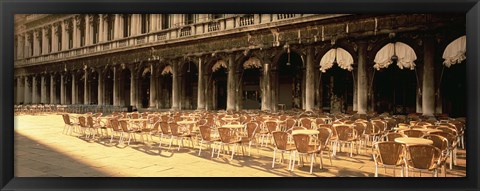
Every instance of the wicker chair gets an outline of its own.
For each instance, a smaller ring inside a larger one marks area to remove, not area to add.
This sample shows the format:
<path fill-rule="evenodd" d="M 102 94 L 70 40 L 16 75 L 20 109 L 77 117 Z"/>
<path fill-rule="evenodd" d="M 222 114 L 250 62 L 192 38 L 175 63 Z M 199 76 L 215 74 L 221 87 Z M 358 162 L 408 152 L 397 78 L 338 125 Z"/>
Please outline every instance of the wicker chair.
<path fill-rule="evenodd" d="M 318 153 L 322 158 L 323 151 L 328 151 L 329 161 L 330 159 L 330 165 L 332 165 L 331 155 L 332 156 L 331 150 L 329 147 L 329 146 L 333 132 L 330 128 L 326 127 L 320 127 L 316 129 L 320 132 L 319 133 L 317 137 L 318 141 L 321 143 L 318 147 L 320 148 Z"/>
<path fill-rule="evenodd" d="M 202 125 L 203 126 L 199 126 L 200 131 L 201 139 L 199 143 L 199 151 L 198 156 L 202 155 L 201 154 L 202 148 L 202 144 L 208 144 L 208 146 L 212 148 L 211 158 L 212 157 L 213 157 L 215 150 L 215 148 L 210 145 L 215 144 L 213 143 L 217 142 L 221 140 L 218 138 L 213 138 L 212 135 L 212 128 L 208 126 Z"/>
<path fill-rule="evenodd" d="M 300 123 L 299 125 L 303 127 L 308 129 L 312 129 L 312 121 L 308 118 L 301 118 L 299 122 Z"/>
<path fill-rule="evenodd" d="M 184 145 L 183 140 L 186 138 L 190 139 L 192 148 L 194 147 L 193 139 L 191 134 L 188 134 L 180 131 L 179 127 L 177 123 L 168 123 L 169 126 L 171 134 L 170 138 L 169 149 L 170 149 L 174 138 L 175 139 L 178 146 L 177 150 L 180 150 L 180 145 L 178 142 L 178 140 L 180 140 L 183 147 Z"/>
<path fill-rule="evenodd" d="M 121 135 L 120 142 L 123 143 L 125 136 L 126 133 L 128 136 L 127 146 L 128 145 L 130 145 L 131 138 L 133 138 L 135 139 L 134 133 L 135 133 L 138 131 L 131 129 L 128 128 L 128 124 L 127 121 L 122 120 L 120 121 L 119 121 L 121 129 L 122 129 L 122 133 Z"/>
<path fill-rule="evenodd" d="M 362 146 L 366 147 L 366 144 L 364 140 L 362 140 L 362 137 L 364 137 L 365 130 L 366 128 L 366 124 L 364 123 L 359 122 L 355 122 L 354 124 L 354 128 L 356 131 L 357 132 L 355 140 L 356 139 L 359 143 L 359 147 Z"/>
<path fill-rule="evenodd" d="M 303 158 L 300 156 L 306 156 L 310 155 L 311 157 L 310 170 L 310 174 L 312 174 L 313 167 L 315 160 L 315 155 L 320 151 L 317 149 L 322 148 L 315 145 L 310 145 L 310 139 L 311 139 L 309 135 L 299 134 L 295 134 L 297 135 L 293 135 L 294 143 L 295 143 L 296 151 L 293 155 L 293 162 L 291 167 L 290 168 L 292 172 L 294 171 L 294 167 L 296 158 L 295 158 L 298 153 L 299 159 L 298 163 L 300 166 L 300 160 Z M 321 165 L 320 166 L 322 170 L 323 168 L 323 162 L 320 156 Z"/>
<path fill-rule="evenodd" d="M 387 167 L 391 167 L 394 171 L 393 172 L 395 177 L 395 169 L 400 166 L 401 172 L 401 176 L 403 177 L 404 176 L 403 172 L 404 160 L 403 161 L 404 146 L 403 144 L 391 141 L 387 141 L 385 142 L 378 142 L 374 144 L 374 148 L 373 157 L 375 165 L 375 177 L 378 177 L 378 168 L 379 166 L 383 166 L 386 170 Z"/>
<path fill-rule="evenodd" d="M 441 153 L 440 149 L 436 148 L 435 146 L 429 145 L 407 145 L 406 150 L 406 156 L 404 159 L 406 166 L 406 176 L 409 177 L 409 169 L 416 170 L 420 171 L 420 177 L 422 171 L 433 171 L 433 176 L 437 177 L 438 175 L 437 170 L 441 160 Z"/>
<path fill-rule="evenodd" d="M 447 139 L 448 143 L 448 153 L 449 157 L 450 157 L 448 161 L 449 163 L 449 169 L 451 170 L 453 167 L 453 165 L 456 165 L 456 160 L 457 144 L 458 144 L 456 136 L 446 132 L 433 132 L 429 134 L 432 135 L 438 135 L 443 137 Z"/>
<path fill-rule="evenodd" d="M 433 141 L 433 146 L 437 147 L 441 152 L 441 157 L 440 164 L 439 164 L 444 175 L 446 178 L 447 173 L 446 172 L 446 162 L 449 157 L 449 154 L 448 141 L 445 137 L 438 135 L 427 135 L 422 138 L 428 139 Z"/>
<path fill-rule="evenodd" d="M 407 137 L 404 134 L 400 133 L 391 132 L 386 134 L 380 139 L 383 141 L 395 141 L 396 138 Z"/>
<path fill-rule="evenodd" d="M 219 132 L 221 142 L 220 143 L 220 147 L 218 150 L 217 158 L 219 157 L 220 153 L 220 152 L 224 147 L 225 145 L 230 146 L 231 144 L 232 148 L 231 160 L 232 160 L 235 153 L 236 148 L 241 144 L 241 138 L 236 136 L 234 131 L 233 129 L 221 127 L 222 128 L 218 128 L 218 134 Z M 242 150 L 243 152 L 243 148 L 242 146 Z"/>
<path fill-rule="evenodd" d="M 62 114 L 63 119 L 64 123 L 64 128 L 62 132 L 64 134 L 68 134 L 69 130 L 70 132 L 70 136 L 71 134 L 71 133 L 74 129 L 76 125 L 77 126 L 80 124 L 76 123 L 75 123 L 70 120 L 70 116 L 67 114 Z"/>
<path fill-rule="evenodd" d="M 162 120 L 159 125 L 160 125 L 160 138 L 159 147 L 161 147 L 162 143 L 163 137 L 171 137 L 172 134 L 171 134 L 169 126 L 167 120 L 168 122 L 168 117 L 166 122 Z"/>
<path fill-rule="evenodd" d="M 102 132 L 100 132 L 103 136 L 103 132 L 107 130 L 105 124 L 103 124 L 103 126 L 101 122 L 95 122 L 92 116 L 87 116 L 87 125 L 91 135 L 92 133 L 93 135 L 92 139 L 95 139 L 95 135 L 97 134 L 99 130 Z"/>
<path fill-rule="evenodd" d="M 86 139 L 88 134 L 87 131 L 89 130 L 88 127 L 86 120 L 86 117 L 84 116 L 79 116 L 78 119 L 79 125 L 82 130 L 83 136 L 84 134 Z"/>
<path fill-rule="evenodd" d="M 290 155 L 289 166 L 289 171 L 290 169 L 292 157 L 292 153 L 295 149 L 295 145 L 291 144 L 288 144 L 288 133 L 281 131 L 275 131 L 271 133 L 273 134 L 272 135 L 275 143 L 274 147 L 272 164 L 272 168 L 274 168 L 277 150 L 278 151 L 281 153 L 282 157 L 280 162 L 283 162 L 284 157 L 283 153 L 287 153 Z"/>
<path fill-rule="evenodd" d="M 342 144 L 344 144 L 346 143 L 350 145 L 350 157 L 354 156 L 353 155 L 353 149 L 355 145 L 355 142 L 357 142 L 357 133 L 355 129 L 351 126 L 343 125 L 336 125 L 338 126 L 334 126 L 334 128 L 338 136 L 336 142 L 334 149 L 334 154 L 335 156 L 338 147 L 341 153 Z M 357 155 L 358 153 L 358 146 L 357 148 Z"/>
<path fill-rule="evenodd" d="M 256 141 L 256 135 L 258 128 L 258 123 L 252 122 L 247 122 L 245 124 L 247 135 L 242 137 L 241 138 L 241 143 L 244 144 L 248 144 L 248 152 L 249 157 L 251 153 L 250 150 L 251 146 L 255 141 L 255 145 L 257 149 L 257 154 L 259 151 Z"/>
<path fill-rule="evenodd" d="M 117 134 L 120 138 L 123 133 L 123 131 L 117 118 L 113 118 L 109 120 L 109 123 L 112 129 L 111 137 L 110 142 L 111 144 L 113 140 L 115 134 Z M 120 143 L 120 139 L 119 137 L 119 141 Z"/>

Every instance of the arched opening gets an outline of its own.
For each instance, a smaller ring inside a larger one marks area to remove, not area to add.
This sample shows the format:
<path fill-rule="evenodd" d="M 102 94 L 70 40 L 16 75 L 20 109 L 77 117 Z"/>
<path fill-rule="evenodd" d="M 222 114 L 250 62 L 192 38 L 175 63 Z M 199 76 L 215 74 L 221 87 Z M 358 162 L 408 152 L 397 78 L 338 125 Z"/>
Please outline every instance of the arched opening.
<path fill-rule="evenodd" d="M 198 76 L 198 69 L 196 65 L 192 62 L 189 62 L 184 64 L 181 70 L 181 76 L 180 74 L 179 79 L 181 82 L 181 90 L 180 88 L 181 94 L 181 109 L 186 109 L 190 110 L 195 109 L 197 108 Z"/>
<path fill-rule="evenodd" d="M 227 80 L 228 72 L 226 64 L 223 60 L 220 60 L 216 62 L 216 63 L 212 68 L 211 79 L 211 83 L 208 83 L 208 85 L 211 85 L 211 89 L 214 91 L 211 99 L 213 99 L 213 108 L 219 110 L 224 110 L 226 109 L 227 101 Z"/>
<path fill-rule="evenodd" d="M 157 94 L 157 104 L 160 109 L 166 109 L 171 108 L 172 104 L 171 102 L 172 98 L 172 83 L 173 77 L 172 72 L 172 68 L 169 64 L 163 68 L 163 69 L 160 76 L 159 77 L 159 81 L 157 89 L 159 90 L 159 94 Z"/>
<path fill-rule="evenodd" d="M 68 73 L 64 75 L 64 83 L 65 99 L 65 104 L 72 104 L 72 95 L 73 97 L 72 90 L 72 74 L 70 73 Z"/>
<path fill-rule="evenodd" d="M 61 76 L 59 74 L 55 74 L 54 77 L 55 88 L 54 90 L 55 98 L 54 103 L 56 104 L 60 104 L 61 98 L 61 86 L 64 84 L 61 84 Z"/>
<path fill-rule="evenodd" d="M 278 95 L 278 104 L 285 104 L 285 109 L 302 108 L 302 97 L 303 75 L 304 72 L 303 67 L 303 61 L 300 55 L 293 51 L 282 54 L 279 59 L 277 64 L 278 70 L 278 87 L 280 91 Z"/>
<path fill-rule="evenodd" d="M 375 72 L 375 75 L 373 88 L 375 104 L 373 109 L 379 113 L 387 112 L 394 114 L 401 114 L 416 113 L 416 100 L 417 84 L 416 75 L 415 71 L 409 70 L 403 70 L 394 66 L 389 67 Z"/>
<path fill-rule="evenodd" d="M 141 106 L 138 106 L 136 107 L 147 108 L 149 107 L 150 93 L 150 85 L 151 73 L 148 69 L 148 71 L 142 73 L 142 75 L 140 79 L 140 84 L 139 95 L 136 95 L 140 97 L 141 101 Z"/>
<path fill-rule="evenodd" d="M 353 79 L 352 72 L 341 68 L 337 65 L 335 65 L 324 73 L 321 74 L 321 79 L 320 83 L 322 90 L 322 98 L 323 108 L 324 108 L 331 113 L 345 112 L 353 109 L 353 85 L 354 81 Z"/>
<path fill-rule="evenodd" d="M 77 104 L 87 104 L 84 101 L 85 83 L 85 73 L 82 69 L 82 72 L 79 72 L 78 76 L 80 76 L 80 78 L 77 78 L 76 84 L 77 86 L 77 91 L 76 89 L 77 97 Z"/>
<path fill-rule="evenodd" d="M 113 73 L 112 69 L 109 69 L 105 72 L 104 81 L 104 88 L 103 92 L 104 92 L 103 96 L 104 102 L 102 102 L 106 105 L 113 105 L 113 95 L 114 75 L 114 71 Z"/>
<path fill-rule="evenodd" d="M 240 78 L 240 83 L 239 87 L 242 92 L 241 96 L 242 108 L 245 109 L 261 109 L 261 96 L 260 77 L 262 74 L 261 70 L 260 70 L 262 66 L 260 60 L 254 57 L 251 57 L 244 62 L 242 66 L 242 72 Z"/>
<path fill-rule="evenodd" d="M 374 61 L 373 85 L 372 89 L 374 103 L 373 105 L 374 111 L 380 113 L 387 112 L 393 114 L 402 114 L 415 113 L 416 111 L 418 84 L 418 76 L 414 62 L 417 58 L 416 54 L 412 47 L 402 42 L 394 42 L 386 44 L 376 54 Z"/>
<path fill-rule="evenodd" d="M 120 105 L 123 106 L 130 106 L 134 104 L 135 103 L 130 103 L 130 99 L 131 83 L 131 72 L 129 69 L 125 68 L 126 69 L 121 70 L 120 74 L 119 87 L 118 91 L 119 93 Z"/>
<path fill-rule="evenodd" d="M 466 115 L 466 82 L 466 61 L 461 62 L 461 63 L 450 66 L 450 68 L 445 68 L 443 76 L 441 83 L 442 101 L 442 107 L 443 113 L 447 113 L 451 117 L 465 117 Z"/>
<path fill-rule="evenodd" d="M 96 71 L 94 71 L 88 74 L 88 79 L 89 89 L 88 87 L 89 95 L 89 103 L 90 105 L 94 104 L 97 105 L 98 103 L 98 84 L 99 86 L 98 77 L 98 72 Z"/>

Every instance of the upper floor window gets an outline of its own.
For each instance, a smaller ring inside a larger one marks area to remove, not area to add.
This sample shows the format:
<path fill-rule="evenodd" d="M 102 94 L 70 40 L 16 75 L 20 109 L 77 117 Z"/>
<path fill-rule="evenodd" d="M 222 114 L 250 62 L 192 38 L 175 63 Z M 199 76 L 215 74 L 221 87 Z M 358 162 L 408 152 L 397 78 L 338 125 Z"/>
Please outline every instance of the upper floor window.
<path fill-rule="evenodd" d="M 216 19 L 223 18 L 223 14 L 211 14 L 211 19 Z"/>
<path fill-rule="evenodd" d="M 186 14 L 184 15 L 185 21 L 185 23 L 183 24 L 188 25 L 194 23 L 194 14 Z"/>
<path fill-rule="evenodd" d="M 142 14 L 141 17 L 141 32 L 142 34 L 147 33 L 149 32 L 148 28 L 149 29 L 150 18 L 148 14 Z"/>
<path fill-rule="evenodd" d="M 170 15 L 168 14 L 162 14 L 162 20 L 161 18 L 162 24 L 162 29 L 166 29 L 170 28 Z"/>
<path fill-rule="evenodd" d="M 107 19 L 107 39 L 108 41 L 113 40 L 114 36 L 114 26 L 115 18 L 113 16 L 109 15 Z"/>
<path fill-rule="evenodd" d="M 126 14 L 124 14 L 123 17 L 123 37 L 129 37 L 130 35 L 130 19 L 131 19 L 130 15 Z"/>

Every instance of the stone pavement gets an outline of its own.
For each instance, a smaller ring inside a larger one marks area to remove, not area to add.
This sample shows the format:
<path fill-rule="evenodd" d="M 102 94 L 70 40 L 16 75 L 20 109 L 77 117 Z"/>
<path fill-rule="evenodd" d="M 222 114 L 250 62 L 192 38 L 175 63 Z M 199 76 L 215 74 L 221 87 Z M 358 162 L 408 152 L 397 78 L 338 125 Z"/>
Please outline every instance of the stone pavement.
<path fill-rule="evenodd" d="M 154 141 L 146 144 L 137 141 L 129 146 L 117 144 L 117 137 L 111 145 L 107 139 L 98 141 L 87 141 L 82 138 L 62 134 L 64 123 L 61 115 L 51 114 L 44 114 L 40 115 L 21 115 L 15 116 L 15 153 L 14 175 L 18 177 L 291 177 L 307 177 L 374 177 L 375 168 L 369 150 L 360 149 L 360 154 L 349 157 L 347 153 L 339 153 L 333 160 L 331 166 L 326 153 L 323 158 L 324 169 L 319 169 L 319 158 L 313 170 L 313 175 L 309 174 L 309 161 L 304 167 L 296 167 L 293 173 L 287 170 L 288 157 L 287 153 L 282 164 L 278 162 L 273 169 L 272 164 L 273 149 L 271 145 L 267 147 L 261 147 L 257 153 L 256 147 L 252 146 L 251 156 L 242 156 L 241 152 L 230 161 L 229 155 L 220 155 L 220 158 L 211 158 L 211 149 L 202 150 L 202 154 L 198 157 L 198 146 L 192 149 L 187 141 L 184 147 L 177 151 L 176 147 L 169 150 L 166 145 L 168 141 L 163 141 L 163 146 L 158 148 L 159 136 L 153 136 Z M 466 176 L 465 157 L 465 150 L 459 150 L 458 165 L 447 171 L 447 177 L 462 177 Z M 379 169 L 380 176 L 393 176 L 393 169 Z M 422 173 L 422 176 L 430 177 L 432 173 Z M 397 168 L 395 176 L 400 176 L 400 172 Z M 416 172 L 415 177 L 420 175 Z"/>

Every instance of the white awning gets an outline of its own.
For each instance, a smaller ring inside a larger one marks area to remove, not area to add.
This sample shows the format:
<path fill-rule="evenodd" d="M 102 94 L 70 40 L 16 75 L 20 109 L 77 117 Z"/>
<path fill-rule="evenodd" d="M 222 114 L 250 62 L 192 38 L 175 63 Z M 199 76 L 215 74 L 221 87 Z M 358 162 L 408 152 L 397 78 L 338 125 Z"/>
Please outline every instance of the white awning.
<path fill-rule="evenodd" d="M 450 43 L 445 49 L 442 58 L 443 56 L 444 61 L 443 63 L 446 67 L 450 67 L 452 65 L 460 63 L 464 60 L 466 59 L 466 37 L 465 35 L 463 36 L 458 38 Z"/>
<path fill-rule="evenodd" d="M 214 72 L 220 69 L 221 67 L 226 68 L 227 68 L 227 66 L 225 62 L 226 61 L 220 60 L 219 60 L 213 65 L 212 70 Z"/>
<path fill-rule="evenodd" d="M 320 70 L 325 73 L 326 71 L 332 67 L 335 60 L 340 68 L 345 69 L 350 71 L 353 70 L 353 58 L 351 54 L 347 51 L 341 48 L 335 48 L 337 49 L 332 49 L 327 52 L 322 58 L 320 62 Z"/>
<path fill-rule="evenodd" d="M 392 64 L 392 59 L 391 59 L 393 55 L 396 55 L 398 59 L 397 61 L 397 65 L 400 69 L 407 68 L 413 70 L 415 66 L 414 62 L 417 58 L 414 50 L 408 45 L 404 43 L 400 42 L 396 42 L 394 45 L 394 43 L 390 43 L 381 48 L 377 53 L 374 60 L 375 64 L 374 67 L 375 69 L 379 70 L 383 68 L 388 68 L 389 65 Z"/>
<path fill-rule="evenodd" d="M 172 67 L 169 65 L 165 67 L 162 72 L 161 75 L 172 74 L 173 74 L 172 71 Z"/>
<path fill-rule="evenodd" d="M 261 68 L 262 66 L 261 62 L 258 58 L 252 57 L 251 57 L 246 61 L 244 62 L 243 67 L 244 69 L 257 68 Z"/>

